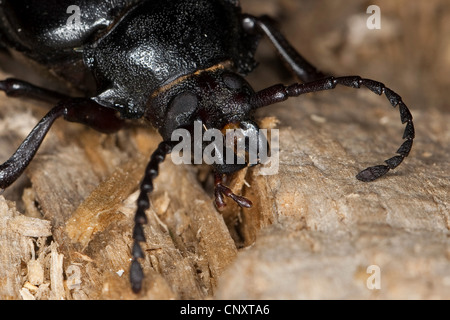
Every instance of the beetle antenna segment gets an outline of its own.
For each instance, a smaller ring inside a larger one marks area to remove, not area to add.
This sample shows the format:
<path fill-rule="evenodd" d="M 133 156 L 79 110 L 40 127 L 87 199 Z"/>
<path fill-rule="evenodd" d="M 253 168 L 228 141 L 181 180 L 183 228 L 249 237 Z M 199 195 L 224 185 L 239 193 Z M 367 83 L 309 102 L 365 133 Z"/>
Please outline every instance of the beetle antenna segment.
<path fill-rule="evenodd" d="M 384 93 L 387 98 L 393 107 L 399 106 L 401 121 L 406 127 L 403 136 L 404 142 L 396 152 L 398 155 L 385 160 L 386 165 L 378 165 L 367 168 L 356 175 L 357 179 L 364 182 L 374 181 L 384 175 L 390 170 L 395 168 L 401 164 L 404 159 L 408 156 L 412 148 L 415 131 L 413 123 L 413 118 L 408 108 L 404 103 L 399 95 L 392 90 L 386 87 L 383 83 L 369 79 L 364 79 L 358 76 L 346 76 L 344 77 L 331 77 L 302 84 L 297 83 L 289 86 L 285 86 L 281 84 L 275 85 L 257 92 L 251 99 L 253 109 L 264 107 L 275 103 L 284 101 L 291 97 L 296 97 L 308 93 L 334 89 L 338 84 L 354 88 L 359 88 L 363 85 L 376 94 L 381 95 Z"/>
<path fill-rule="evenodd" d="M 148 194 L 154 190 L 153 180 L 159 175 L 159 164 L 163 162 L 167 154 L 171 152 L 176 142 L 168 141 L 163 141 L 153 153 L 145 171 L 144 177 L 140 185 L 140 193 L 137 202 L 137 209 L 135 215 L 135 224 L 133 232 L 133 237 L 134 241 L 132 249 L 132 261 L 130 269 L 130 281 L 132 286 L 132 290 L 137 294 L 141 289 L 144 276 L 142 268 L 138 260 L 140 258 L 144 258 L 144 254 L 139 242 L 145 242 L 145 237 L 143 227 L 147 222 L 146 210 L 150 207 L 150 202 Z"/>

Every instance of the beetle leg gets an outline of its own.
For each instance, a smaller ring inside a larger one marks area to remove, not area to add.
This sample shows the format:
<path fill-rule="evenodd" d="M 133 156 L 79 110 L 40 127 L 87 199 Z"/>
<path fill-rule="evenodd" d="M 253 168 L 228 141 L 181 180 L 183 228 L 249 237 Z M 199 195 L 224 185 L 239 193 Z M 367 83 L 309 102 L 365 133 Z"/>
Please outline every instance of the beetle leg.
<path fill-rule="evenodd" d="M 243 207 L 248 208 L 252 207 L 252 202 L 246 198 L 235 194 L 231 190 L 231 189 L 223 185 L 223 175 L 215 173 L 215 191 L 214 189 L 215 196 L 215 201 L 216 205 L 219 210 L 223 209 L 226 205 L 224 200 L 224 196 L 228 197 L 235 201 L 239 206 Z"/>
<path fill-rule="evenodd" d="M 279 102 L 284 101 L 290 97 L 296 97 L 303 94 L 320 91 L 334 89 L 338 84 L 354 88 L 359 88 L 363 85 L 373 92 L 379 95 L 385 94 L 390 103 L 394 107 L 399 106 L 400 118 L 401 122 L 406 125 L 402 139 L 406 139 L 397 151 L 397 155 L 385 160 L 385 165 L 379 165 L 367 168 L 359 173 L 356 177 L 359 180 L 366 182 L 372 181 L 384 175 L 390 170 L 396 168 L 409 154 L 412 148 L 415 132 L 413 122 L 413 118 L 408 108 L 404 103 L 399 95 L 392 90 L 386 87 L 383 83 L 369 79 L 364 79 L 358 76 L 346 76 L 344 77 L 330 77 L 303 84 L 294 84 L 289 86 L 285 86 L 281 84 L 275 85 L 257 92 L 251 99 L 252 107 L 255 109 L 273 104 Z"/>
<path fill-rule="evenodd" d="M 64 105 L 65 109 L 64 119 L 67 121 L 81 123 L 103 133 L 113 133 L 119 131 L 124 125 L 124 120 L 118 117 L 117 112 L 113 109 L 104 107 L 92 100 L 87 98 L 72 98 L 60 102 Z"/>
<path fill-rule="evenodd" d="M 13 155 L 4 163 L 0 165 L 0 188 L 5 189 L 17 179 L 22 173 L 31 161 L 48 131 L 55 120 L 64 114 L 64 109 L 61 105 L 57 105 L 41 119 L 41 120 L 34 128 L 22 143 Z"/>
<path fill-rule="evenodd" d="M 105 133 L 112 133 L 121 129 L 124 121 L 118 118 L 115 111 L 109 108 L 104 107 L 92 100 L 87 98 L 72 98 L 58 92 L 39 87 L 22 80 L 11 78 L 0 81 L 0 90 L 4 91 L 8 97 L 22 97 L 49 102 L 58 102 L 65 105 L 64 118 L 68 121 L 81 123 L 87 125 L 96 130 Z"/>
<path fill-rule="evenodd" d="M 22 80 L 11 78 L 9 78 L 4 80 L 0 81 L 0 90 L 5 92 L 7 96 L 12 97 L 23 97 L 54 103 L 64 99 L 70 98 L 65 95 L 58 92 L 39 87 Z"/>
<path fill-rule="evenodd" d="M 303 82 L 308 82 L 326 77 L 326 75 L 321 72 L 311 64 L 295 50 L 289 42 L 275 26 L 271 18 L 267 16 L 257 17 L 249 15 L 243 15 L 243 19 L 242 21 L 245 31 L 252 34 L 256 33 L 267 37 L 271 42 L 283 60 L 297 77 Z"/>
<path fill-rule="evenodd" d="M 18 178 L 29 164 L 35 155 L 47 133 L 55 120 L 62 116 L 68 121 L 82 123 L 102 132 L 109 133 L 119 130 L 123 125 L 123 121 L 116 116 L 114 110 L 103 107 L 89 99 L 79 98 L 74 98 L 61 101 L 46 114 L 33 129 L 25 139 L 13 155 L 4 163 L 0 165 L 0 189 L 5 189 Z"/>
<path fill-rule="evenodd" d="M 143 227 L 143 225 L 147 223 L 147 219 L 145 211 L 150 207 L 150 201 L 148 195 L 148 193 L 152 192 L 154 188 L 153 181 L 157 176 L 159 172 L 159 164 L 163 162 L 167 154 L 171 152 L 176 142 L 168 141 L 163 141 L 153 153 L 145 171 L 144 177 L 140 185 L 140 193 L 137 202 L 137 209 L 135 215 L 135 224 L 133 232 L 133 237 L 134 241 L 132 249 L 132 261 L 130 269 L 130 279 L 132 290 L 136 293 L 140 291 L 142 287 L 142 283 L 144 276 L 141 265 L 138 260 L 140 258 L 144 258 L 144 254 L 139 242 L 145 242 L 145 237 Z"/>

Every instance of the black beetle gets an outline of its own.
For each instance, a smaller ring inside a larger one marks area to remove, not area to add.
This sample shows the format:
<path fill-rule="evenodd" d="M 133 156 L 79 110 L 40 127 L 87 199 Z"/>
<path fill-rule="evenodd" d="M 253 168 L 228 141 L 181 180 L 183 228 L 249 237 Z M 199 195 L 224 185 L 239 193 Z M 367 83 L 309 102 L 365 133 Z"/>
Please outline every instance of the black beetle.
<path fill-rule="evenodd" d="M 126 119 L 146 119 L 159 130 L 163 140 L 153 154 L 141 182 L 133 236 L 132 261 L 130 276 L 133 291 L 138 292 L 141 288 L 143 272 L 138 260 L 144 256 L 140 243 L 145 241 L 143 226 L 147 221 L 145 212 L 150 206 L 148 195 L 153 189 L 153 181 L 158 174 L 158 167 L 177 142 L 171 141 L 171 134 L 177 127 L 191 130 L 195 121 L 201 121 L 206 128 L 225 129 L 228 125 L 256 133 L 259 129 L 253 118 L 254 110 L 306 93 L 334 89 L 338 84 L 354 88 L 366 87 L 378 95 L 385 94 L 393 107 L 399 106 L 402 123 L 406 123 L 404 142 L 393 157 L 385 161 L 385 165 L 369 167 L 355 176 L 362 181 L 373 181 L 399 165 L 410 152 L 415 134 L 411 114 L 399 95 L 379 82 L 357 76 L 336 77 L 326 76 L 303 58 L 287 41 L 267 16 L 257 17 L 242 13 L 239 0 L 79 0 L 76 7 L 72 6 L 72 0 L 50 0 L 44 1 L 22 0 L 2 0 L 0 4 L 0 43 L 3 48 L 34 62 L 49 71 L 53 76 L 84 93 L 85 98 L 75 98 L 16 79 L 0 80 L 0 87 L 8 96 L 33 98 L 53 102 L 54 106 L 32 131 L 11 158 L 0 166 L 0 188 L 5 189 L 19 177 L 32 159 L 53 122 L 61 116 L 68 121 L 79 122 L 106 133 L 118 131 Z M 279 84 L 255 93 L 243 77 L 257 67 L 253 55 L 262 36 L 268 37 L 283 61 L 302 82 L 286 86 Z M 252 205 L 246 198 L 234 194 L 222 182 L 222 178 L 245 167 L 249 163 L 237 164 L 228 162 L 214 165 L 216 203 L 219 208 L 225 205 L 224 196 L 231 198 L 244 208 Z M 69 14 L 77 11 L 79 16 L 69 20 Z"/>

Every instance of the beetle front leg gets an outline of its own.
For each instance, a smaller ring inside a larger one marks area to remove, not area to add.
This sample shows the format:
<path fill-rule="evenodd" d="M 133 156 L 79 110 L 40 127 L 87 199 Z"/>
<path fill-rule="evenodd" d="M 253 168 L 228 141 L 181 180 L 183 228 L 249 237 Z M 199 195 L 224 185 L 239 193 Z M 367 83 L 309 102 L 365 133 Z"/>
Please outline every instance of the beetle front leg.
<path fill-rule="evenodd" d="M 89 99 L 79 98 L 65 99 L 60 102 L 47 113 L 33 129 L 16 151 L 6 162 L 0 165 L 0 189 L 5 189 L 15 181 L 24 171 L 34 157 L 42 142 L 55 120 L 63 116 L 65 120 L 73 122 L 83 123 L 99 131 L 106 133 L 110 133 L 115 132 L 123 126 L 124 121 L 118 118 L 115 114 L 114 110 L 103 107 Z"/>
<path fill-rule="evenodd" d="M 244 15 L 242 21 L 245 31 L 251 34 L 256 33 L 267 37 L 271 42 L 283 60 L 297 77 L 304 83 L 320 79 L 325 78 L 325 74 L 321 72 L 297 52 L 279 30 L 274 25 L 272 19 L 267 16 L 257 17 L 249 15 Z"/>

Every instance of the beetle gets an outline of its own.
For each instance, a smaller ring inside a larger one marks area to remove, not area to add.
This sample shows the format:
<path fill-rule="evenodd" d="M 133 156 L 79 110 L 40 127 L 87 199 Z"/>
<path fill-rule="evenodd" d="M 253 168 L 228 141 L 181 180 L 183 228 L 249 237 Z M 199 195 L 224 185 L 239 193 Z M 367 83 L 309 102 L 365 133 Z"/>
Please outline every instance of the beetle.
<path fill-rule="evenodd" d="M 182 128 L 192 132 L 194 122 L 201 121 L 204 127 L 222 130 L 230 126 L 254 133 L 259 131 L 253 115 L 257 109 L 308 93 L 333 89 L 338 85 L 355 88 L 366 87 L 377 95 L 385 94 L 391 105 L 399 108 L 402 123 L 406 124 L 402 144 L 395 154 L 383 164 L 370 167 L 357 174 L 356 178 L 364 182 L 376 180 L 398 166 L 410 153 L 415 135 L 412 115 L 400 96 L 380 82 L 355 76 L 333 77 L 322 73 L 296 51 L 268 16 L 257 17 L 243 13 L 238 0 L 78 0 L 79 19 L 68 19 L 67 11 L 73 0 L 44 1 L 20 0 L 9 1 L 3 0 L 0 5 L 0 41 L 2 48 L 21 56 L 44 68 L 54 77 L 83 93 L 83 97 L 74 97 L 13 78 L 0 81 L 0 89 L 11 97 L 25 97 L 52 102 L 54 106 L 40 121 L 10 158 L 0 166 L 0 188 L 5 189 L 19 177 L 33 158 L 45 136 L 56 119 L 63 117 L 67 121 L 82 123 L 101 132 L 110 133 L 120 130 L 126 120 L 145 119 L 160 132 L 163 140 L 152 154 L 141 182 L 134 227 L 130 279 L 132 290 L 137 293 L 141 290 L 144 274 L 139 261 L 145 256 L 140 244 L 145 241 L 143 226 L 147 221 L 146 212 L 150 205 L 148 194 L 153 191 L 153 181 L 157 177 L 159 165 L 178 143 L 170 138 L 175 129 Z M 300 82 L 289 85 L 278 84 L 256 92 L 244 78 L 258 65 L 253 56 L 262 37 L 267 37 L 281 58 Z M 232 192 L 224 183 L 224 178 L 249 165 L 247 160 L 242 164 L 228 162 L 213 165 L 215 180 L 215 203 L 219 209 L 225 206 L 225 197 L 229 197 L 243 207 L 251 207 L 251 201 Z M 265 142 L 261 136 L 257 136 L 259 144 Z"/>

